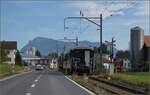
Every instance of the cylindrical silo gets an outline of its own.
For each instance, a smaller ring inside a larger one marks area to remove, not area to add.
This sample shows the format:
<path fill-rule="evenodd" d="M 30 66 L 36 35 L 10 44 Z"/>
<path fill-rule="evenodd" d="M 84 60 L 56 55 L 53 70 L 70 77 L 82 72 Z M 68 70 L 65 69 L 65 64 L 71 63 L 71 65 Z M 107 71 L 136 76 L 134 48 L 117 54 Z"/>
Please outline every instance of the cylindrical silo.
<path fill-rule="evenodd" d="M 131 50 L 130 48 L 131 52 L 131 58 L 132 70 L 134 71 L 138 71 L 141 69 L 139 67 L 141 63 L 142 57 L 142 50 L 144 43 L 144 33 L 143 29 L 139 28 L 141 27 L 136 26 L 136 27 L 131 28 L 130 40 L 131 46 Z"/>

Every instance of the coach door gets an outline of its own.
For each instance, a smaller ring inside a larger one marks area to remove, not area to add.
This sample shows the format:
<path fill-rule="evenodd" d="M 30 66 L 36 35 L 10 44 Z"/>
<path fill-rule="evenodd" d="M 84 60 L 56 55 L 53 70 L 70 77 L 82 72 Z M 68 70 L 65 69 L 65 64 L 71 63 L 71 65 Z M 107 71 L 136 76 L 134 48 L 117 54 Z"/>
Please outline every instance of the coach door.
<path fill-rule="evenodd" d="M 90 63 L 90 51 L 86 50 L 85 51 L 85 66 L 89 67 Z"/>

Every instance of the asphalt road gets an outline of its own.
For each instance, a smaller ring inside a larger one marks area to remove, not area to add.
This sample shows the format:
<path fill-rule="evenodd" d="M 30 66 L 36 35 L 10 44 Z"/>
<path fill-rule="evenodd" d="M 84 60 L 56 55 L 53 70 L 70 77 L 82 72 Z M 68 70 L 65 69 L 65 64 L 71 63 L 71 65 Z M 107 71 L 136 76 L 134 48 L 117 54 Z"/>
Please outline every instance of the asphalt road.
<path fill-rule="evenodd" d="M 66 78 L 62 73 L 58 72 L 49 72 L 41 71 L 37 71 L 35 72 L 28 73 L 26 74 L 20 75 L 16 77 L 3 81 L 0 82 L 0 95 L 92 95 L 86 91 L 73 83 Z"/>

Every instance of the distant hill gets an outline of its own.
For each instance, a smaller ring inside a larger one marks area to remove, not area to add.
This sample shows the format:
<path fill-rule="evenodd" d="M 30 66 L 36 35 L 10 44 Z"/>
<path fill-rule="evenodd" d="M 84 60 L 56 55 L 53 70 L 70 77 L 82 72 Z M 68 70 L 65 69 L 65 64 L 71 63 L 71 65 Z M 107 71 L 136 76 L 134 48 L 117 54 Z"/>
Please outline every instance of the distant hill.
<path fill-rule="evenodd" d="M 30 43 L 29 43 L 22 48 L 21 51 L 22 52 L 24 53 L 29 47 L 34 47 L 40 51 L 42 55 L 48 55 L 49 53 L 53 53 L 58 51 L 59 52 L 63 52 L 64 50 L 64 45 L 66 46 L 65 49 L 65 51 L 67 51 L 74 47 L 75 47 L 75 42 L 66 42 L 58 40 L 56 40 L 48 38 L 40 37 L 36 37 L 36 38 L 30 41 Z M 99 45 L 99 43 L 97 42 L 81 41 L 79 41 L 79 46 L 85 46 L 98 47 Z"/>

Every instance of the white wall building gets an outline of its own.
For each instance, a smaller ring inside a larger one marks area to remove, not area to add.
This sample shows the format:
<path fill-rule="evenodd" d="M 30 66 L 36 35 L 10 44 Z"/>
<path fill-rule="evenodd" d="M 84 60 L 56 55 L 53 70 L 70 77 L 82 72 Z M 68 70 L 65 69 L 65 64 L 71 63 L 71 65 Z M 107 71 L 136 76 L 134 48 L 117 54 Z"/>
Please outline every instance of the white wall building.
<path fill-rule="evenodd" d="M 36 48 L 35 47 L 31 47 L 27 49 L 26 54 L 27 55 L 31 56 L 35 56 L 36 52 Z"/>
<path fill-rule="evenodd" d="M 12 50 L 7 50 L 9 51 L 8 55 L 7 55 L 10 60 L 7 61 L 8 64 L 15 64 L 16 52 L 18 51 L 14 49 Z"/>
<path fill-rule="evenodd" d="M 34 66 L 38 64 L 45 65 L 49 65 L 50 63 L 50 58 L 45 56 L 36 56 L 36 50 L 38 50 L 34 47 L 29 47 L 25 52 L 21 54 L 23 63 L 25 65 L 33 65 Z"/>
<path fill-rule="evenodd" d="M 55 69 L 58 67 L 58 60 L 56 59 L 52 59 L 52 61 L 50 63 L 50 68 Z"/>
<path fill-rule="evenodd" d="M 6 50 L 8 59 L 5 63 L 11 64 L 15 64 L 15 61 L 17 49 L 17 42 L 15 41 L 0 41 L 0 48 Z"/>
<path fill-rule="evenodd" d="M 123 59 L 123 71 L 130 71 L 131 69 L 131 64 L 129 59 Z"/>
<path fill-rule="evenodd" d="M 24 65 L 30 65 L 34 66 L 38 64 L 45 65 L 51 64 L 50 63 L 50 58 L 48 57 L 41 57 L 28 55 L 22 55 L 22 60 Z"/>

